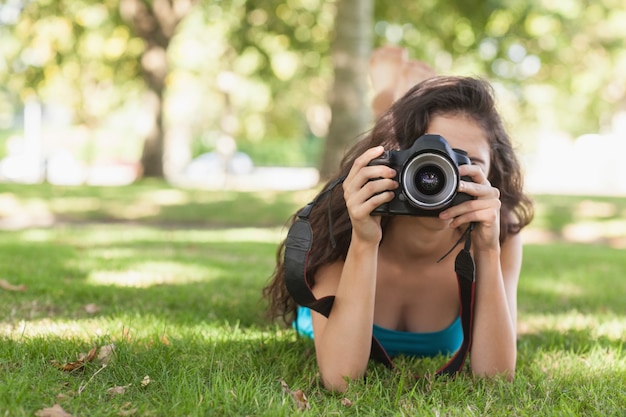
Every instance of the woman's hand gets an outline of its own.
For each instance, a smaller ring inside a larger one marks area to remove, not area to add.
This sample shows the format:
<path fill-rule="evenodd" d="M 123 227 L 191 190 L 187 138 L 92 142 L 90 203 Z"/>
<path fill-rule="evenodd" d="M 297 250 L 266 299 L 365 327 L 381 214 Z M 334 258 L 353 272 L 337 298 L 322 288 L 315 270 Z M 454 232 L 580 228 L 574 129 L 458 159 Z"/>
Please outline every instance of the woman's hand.
<path fill-rule="evenodd" d="M 476 197 L 476 199 L 465 202 L 447 209 L 440 214 L 440 219 L 453 219 L 450 226 L 455 228 L 475 221 L 476 225 L 473 235 L 473 242 L 478 249 L 488 250 L 499 248 L 500 223 L 500 211 L 501 203 L 499 190 L 491 185 L 482 169 L 477 165 L 460 165 L 458 175 L 471 177 L 473 182 L 460 180 L 458 191 Z"/>
<path fill-rule="evenodd" d="M 364 241 L 379 243 L 382 237 L 379 216 L 371 216 L 371 212 L 381 204 L 391 201 L 394 195 L 393 190 L 398 187 L 398 183 L 393 179 L 396 175 L 395 169 L 382 165 L 368 165 L 372 159 L 382 156 L 384 149 L 381 145 L 367 150 L 360 157 L 356 159 L 348 175 L 343 183 L 344 197 L 352 224 L 353 234 L 358 238 Z"/>

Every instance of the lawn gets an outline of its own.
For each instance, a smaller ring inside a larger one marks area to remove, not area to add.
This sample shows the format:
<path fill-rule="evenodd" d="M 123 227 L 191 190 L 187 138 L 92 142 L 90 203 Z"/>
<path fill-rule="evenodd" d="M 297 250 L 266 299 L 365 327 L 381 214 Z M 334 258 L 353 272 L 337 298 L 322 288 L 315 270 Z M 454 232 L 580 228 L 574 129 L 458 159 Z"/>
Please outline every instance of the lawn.
<path fill-rule="evenodd" d="M 284 224 L 291 213 L 310 198 L 313 191 L 244 193 L 176 189 L 158 182 L 145 182 L 128 187 L 108 188 L 0 185 L 0 416 L 275 416 L 310 415 L 545 416 L 622 416 L 626 414 L 626 285 L 625 274 L 626 198 L 536 196 L 538 217 L 526 234 L 525 258 L 519 291 L 518 371 L 514 382 L 475 379 L 464 373 L 453 381 L 413 378 L 413 373 L 427 373 L 442 364 L 443 359 L 398 361 L 396 371 L 373 364 L 366 380 L 352 382 L 345 395 L 330 394 L 321 388 L 310 341 L 298 339 L 292 331 L 265 320 L 260 292 L 273 269 L 277 244 L 285 233 Z"/>

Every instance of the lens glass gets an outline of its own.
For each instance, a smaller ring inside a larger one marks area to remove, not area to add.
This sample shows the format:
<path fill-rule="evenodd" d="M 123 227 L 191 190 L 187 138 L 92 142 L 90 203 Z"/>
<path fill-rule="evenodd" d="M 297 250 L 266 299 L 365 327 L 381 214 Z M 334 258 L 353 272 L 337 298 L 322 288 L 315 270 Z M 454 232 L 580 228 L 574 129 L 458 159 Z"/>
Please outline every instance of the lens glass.
<path fill-rule="evenodd" d="M 446 181 L 444 173 L 439 167 L 432 165 L 427 165 L 422 167 L 416 172 L 415 179 L 415 185 L 417 190 L 425 195 L 434 195 L 439 193 L 443 188 Z"/>
<path fill-rule="evenodd" d="M 446 206 L 455 196 L 458 185 L 458 172 L 454 162 L 447 155 L 443 155 L 437 152 L 423 152 L 408 159 L 403 169 L 401 176 L 401 184 L 404 194 L 412 205 L 421 209 L 428 210 L 432 210 L 439 209 Z"/>

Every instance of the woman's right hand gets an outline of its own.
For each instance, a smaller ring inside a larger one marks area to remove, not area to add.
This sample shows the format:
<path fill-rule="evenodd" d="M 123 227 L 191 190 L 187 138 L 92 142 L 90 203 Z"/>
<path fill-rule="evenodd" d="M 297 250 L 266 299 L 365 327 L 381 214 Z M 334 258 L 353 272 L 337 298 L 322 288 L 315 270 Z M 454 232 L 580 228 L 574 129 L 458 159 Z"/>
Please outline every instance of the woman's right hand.
<path fill-rule="evenodd" d="M 398 183 L 394 179 L 397 171 L 385 165 L 368 165 L 373 159 L 382 155 L 384 151 L 382 145 L 369 149 L 356 159 L 350 171 L 343 184 L 344 197 L 352 224 L 353 236 L 367 242 L 380 242 L 382 235 L 380 224 L 380 216 L 372 216 L 371 212 L 381 204 L 391 201 L 394 196 L 393 190 L 398 187 Z"/>

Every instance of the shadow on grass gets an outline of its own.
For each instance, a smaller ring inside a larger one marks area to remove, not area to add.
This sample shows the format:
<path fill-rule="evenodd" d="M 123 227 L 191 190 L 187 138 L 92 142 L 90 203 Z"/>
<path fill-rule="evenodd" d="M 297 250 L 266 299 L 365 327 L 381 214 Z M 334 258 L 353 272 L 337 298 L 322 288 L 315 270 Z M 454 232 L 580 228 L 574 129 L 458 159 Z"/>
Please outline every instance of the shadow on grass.
<path fill-rule="evenodd" d="M 23 338 L 15 340 L 0 338 L 3 353 L 0 359 L 0 384 L 7 384 L 12 389 L 0 391 L 0 402 L 7 410 L 23 410 L 19 415 L 32 415 L 38 410 L 58 402 L 73 415 L 117 415 L 130 401 L 147 415 L 254 415 L 273 404 L 276 408 L 285 399 L 280 380 L 286 380 L 295 387 L 309 387 L 317 384 L 317 374 L 314 356 L 294 355 L 294 351 L 307 349 L 308 344 L 291 336 L 246 337 L 244 332 L 232 332 L 228 338 L 192 337 L 172 339 L 166 346 L 156 336 L 151 340 L 115 340 L 116 352 L 105 370 L 96 362 L 88 363 L 82 371 L 64 372 L 54 367 L 51 361 L 62 363 L 74 360 L 79 352 L 90 350 L 96 342 L 100 347 L 111 342 L 110 338 L 80 342 L 62 337 Z M 113 387 L 125 387 L 123 395 L 113 395 L 108 391 Z M 297 411 L 288 395 L 285 404 L 286 411 Z M 143 386 L 146 375 L 150 382 Z"/>
<path fill-rule="evenodd" d="M 283 226 L 293 213 L 310 199 L 311 190 L 297 191 L 275 191 L 241 192 L 222 190 L 213 191 L 193 189 L 176 188 L 164 182 L 145 180 L 132 185 L 120 187 L 70 187 L 45 184 L 28 185 L 0 183 L 0 203 L 3 207 L 0 226 L 9 229 L 29 227 L 27 219 L 31 218 L 34 225 L 41 224 L 43 218 L 47 225 L 66 223 L 105 222 L 109 223 L 130 222 L 140 222 L 147 225 L 194 226 L 198 227 L 217 226 Z"/>
<path fill-rule="evenodd" d="M 518 292 L 518 308 L 521 314 L 551 314 L 575 310 L 582 313 L 607 313 L 624 314 L 624 295 L 626 291 L 626 281 L 623 276 L 626 269 L 626 257 L 623 250 L 597 245 L 555 243 L 548 245 L 526 245 L 524 249 L 524 257 Z"/>
<path fill-rule="evenodd" d="M 551 330 L 543 330 L 536 332 L 521 335 L 518 339 L 518 349 L 526 354 L 526 356 L 535 356 L 537 351 L 546 352 L 570 352 L 577 355 L 584 355 L 598 349 L 609 351 L 620 352 L 626 341 L 622 339 L 609 337 L 604 335 L 600 336 L 594 334 L 594 329 L 587 328 L 585 329 Z"/>
<path fill-rule="evenodd" d="M 271 236 L 256 236 L 258 229 L 206 230 L 165 229 L 116 225 L 100 226 L 85 228 L 39 229 L 20 232 L 4 232 L 0 248 L 2 278 L 14 284 L 24 284 L 29 288 L 25 293 L 0 291 L 0 312 L 3 322 L 47 318 L 81 319 L 122 314 L 133 316 L 150 316 L 175 324 L 228 321 L 245 327 L 266 325 L 261 291 L 274 269 L 279 232 Z M 623 251 L 605 247 L 586 245 L 552 244 L 526 247 L 518 294 L 520 315 L 555 314 L 575 311 L 582 314 L 623 314 L 623 296 L 626 292 L 626 282 L 623 278 L 626 262 Z M 84 311 L 87 304 L 95 304 L 99 311 L 91 314 Z"/>
<path fill-rule="evenodd" d="M 111 225 L 85 230 L 78 228 L 66 230 L 46 229 L 4 233 L 5 238 L 0 244 L 0 262 L 3 278 L 12 283 L 26 285 L 26 292 L 0 292 L 0 313 L 4 324 L 44 319 L 59 320 L 93 319 L 122 315 L 133 317 L 153 317 L 159 322 L 188 325 L 211 322 L 231 322 L 243 327 L 267 325 L 264 315 L 265 304 L 261 297 L 261 291 L 273 271 L 277 243 L 253 236 L 259 231 L 244 229 L 238 231 L 241 235 L 228 235 L 228 231 L 190 230 L 185 231 L 148 228 L 132 228 Z M 86 305 L 94 305 L 97 311 L 86 312 Z"/>

